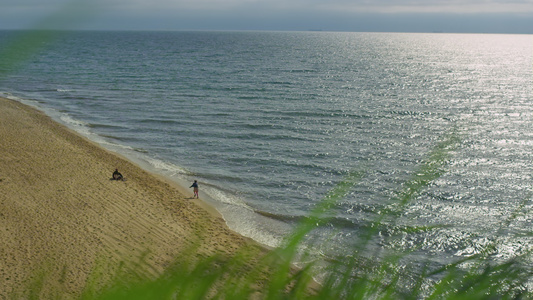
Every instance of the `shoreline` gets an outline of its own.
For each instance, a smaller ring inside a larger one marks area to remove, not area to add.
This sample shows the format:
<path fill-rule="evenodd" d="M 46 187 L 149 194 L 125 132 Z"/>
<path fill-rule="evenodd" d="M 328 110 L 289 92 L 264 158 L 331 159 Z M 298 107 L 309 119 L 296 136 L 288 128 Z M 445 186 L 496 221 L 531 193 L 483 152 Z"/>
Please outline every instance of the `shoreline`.
<path fill-rule="evenodd" d="M 196 256 L 201 257 L 221 252 L 230 255 L 245 246 L 257 248 L 258 253 L 266 251 L 266 247 L 231 230 L 217 210 L 204 201 L 191 198 L 192 192 L 161 175 L 147 171 L 134 162 L 101 146 L 61 124 L 34 107 L 11 99 L 0 98 L 0 135 L 2 139 L 0 150 L 0 232 L 3 242 L 0 248 L 4 267 L 0 268 L 0 278 L 5 279 L 5 284 L 0 289 L 0 295 L 11 295 L 23 292 L 22 288 L 43 268 L 47 268 L 46 286 L 50 289 L 60 288 L 63 294 L 74 298 L 84 287 L 87 279 L 102 256 L 109 265 L 118 264 L 124 260 L 136 260 L 147 252 L 146 261 L 152 269 L 162 272 L 180 252 L 195 244 L 199 233 L 203 234 Z M 128 180 L 119 182 L 110 180 L 112 172 L 116 167 Z"/>
<path fill-rule="evenodd" d="M 20 98 L 9 93 L 5 93 L 1 98 L 16 102 L 34 109 L 49 117 L 53 121 L 101 148 L 134 164 L 163 181 L 168 183 L 177 189 L 184 195 L 193 195 L 193 191 L 189 187 L 193 180 L 199 179 L 200 185 L 200 198 L 195 203 L 212 214 L 223 219 L 227 227 L 239 235 L 251 239 L 266 249 L 272 249 L 281 245 L 284 237 L 292 232 L 292 227 L 286 223 L 259 212 L 246 204 L 229 202 L 219 199 L 227 197 L 218 186 L 202 182 L 202 178 L 194 176 L 186 169 L 171 162 L 161 160 L 144 154 L 144 152 L 130 146 L 118 143 L 88 129 L 90 126 L 83 121 L 77 120 L 54 109 L 43 106 L 37 101 Z"/>

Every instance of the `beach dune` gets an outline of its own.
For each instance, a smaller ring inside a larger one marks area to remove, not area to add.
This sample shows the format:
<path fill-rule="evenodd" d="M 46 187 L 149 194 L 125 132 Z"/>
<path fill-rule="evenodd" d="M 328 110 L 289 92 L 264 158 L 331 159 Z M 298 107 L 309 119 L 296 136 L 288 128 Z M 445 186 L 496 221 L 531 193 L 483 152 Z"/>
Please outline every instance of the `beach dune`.
<path fill-rule="evenodd" d="M 40 111 L 15 101 L 0 98 L 0 298 L 15 295 L 25 295 L 24 287 L 36 280 L 42 272 L 46 273 L 42 293 L 61 293 L 60 298 L 76 298 L 84 287 L 87 279 L 100 262 L 104 261 L 106 265 L 111 266 L 125 260 L 135 261 L 148 252 L 145 260 L 155 272 L 164 270 L 180 252 L 190 247 L 200 238 L 201 242 L 195 254 L 201 257 L 220 251 L 230 254 L 245 245 L 250 245 L 254 243 L 228 229 L 221 217 L 191 197 L 193 191 L 183 191 L 171 182 L 144 170 L 121 156 L 106 150 L 54 121 Z M 110 180 L 112 172 L 117 168 L 126 177 L 126 181 Z"/>

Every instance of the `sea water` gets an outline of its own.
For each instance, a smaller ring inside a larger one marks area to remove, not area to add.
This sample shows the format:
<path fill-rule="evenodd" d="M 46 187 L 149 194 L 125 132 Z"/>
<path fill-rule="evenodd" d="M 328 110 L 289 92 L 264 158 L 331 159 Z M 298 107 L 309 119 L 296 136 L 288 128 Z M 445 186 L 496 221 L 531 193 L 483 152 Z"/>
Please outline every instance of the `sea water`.
<path fill-rule="evenodd" d="M 447 135 L 454 134 L 459 141 L 440 177 L 426 184 L 395 220 L 380 229 L 380 236 L 396 236 L 394 240 L 377 242 L 378 247 L 413 251 L 414 260 L 428 260 L 441 264 L 478 253 L 497 240 L 497 256 L 507 258 L 531 250 L 533 133 L 532 122 L 533 39 L 530 35 L 286 32 L 69 32 L 41 44 L 35 54 L 3 71 L 0 83 L 2 95 L 38 106 L 59 121 L 111 149 L 127 156 L 149 170 L 165 175 L 188 187 L 193 180 L 200 181 L 200 195 L 220 211 L 231 228 L 266 245 L 275 246 L 340 182 L 353 171 L 362 174 L 353 188 L 331 208 L 329 221 L 315 232 L 316 242 L 311 249 L 326 256 L 350 254 L 365 226 L 377 218 L 412 178 L 417 175 L 428 156 Z M 24 32 L 0 31 L 0 50 L 9 48 L 14 36 Z M 436 226 L 434 230 L 406 233 L 399 229 Z"/>

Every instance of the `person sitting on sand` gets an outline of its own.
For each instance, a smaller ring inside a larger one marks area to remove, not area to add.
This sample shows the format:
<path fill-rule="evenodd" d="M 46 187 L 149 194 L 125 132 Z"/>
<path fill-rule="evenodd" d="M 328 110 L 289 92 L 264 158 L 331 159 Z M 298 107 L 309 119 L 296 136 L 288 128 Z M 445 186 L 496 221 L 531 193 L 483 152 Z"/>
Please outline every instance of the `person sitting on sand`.
<path fill-rule="evenodd" d="M 198 183 L 196 179 L 193 184 L 189 187 L 193 187 L 194 188 L 193 191 L 194 189 L 194 194 L 193 198 L 196 197 L 196 198 L 200 197 L 198 195 L 199 188 L 198 187 Z"/>
<path fill-rule="evenodd" d="M 115 180 L 124 180 L 124 178 L 122 174 L 117 170 L 119 169 L 115 169 L 114 173 L 113 171 L 112 179 Z"/>

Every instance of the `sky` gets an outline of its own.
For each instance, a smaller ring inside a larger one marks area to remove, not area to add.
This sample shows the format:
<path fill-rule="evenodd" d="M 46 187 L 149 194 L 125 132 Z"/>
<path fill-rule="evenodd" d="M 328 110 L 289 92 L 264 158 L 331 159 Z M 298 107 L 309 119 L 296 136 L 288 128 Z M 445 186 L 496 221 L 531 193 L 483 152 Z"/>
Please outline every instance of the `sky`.
<path fill-rule="evenodd" d="M 298 31 L 317 30 L 332 31 L 371 32 L 442 32 L 465 33 L 508 33 L 533 34 L 533 0 L 0 0 L 0 29 L 26 29 L 43 28 L 66 29 L 107 30 L 253 30 Z"/>

